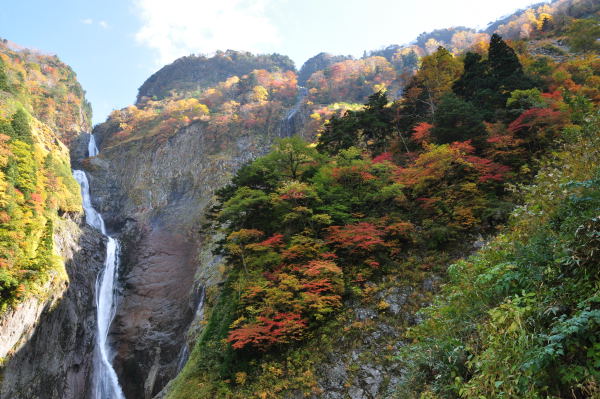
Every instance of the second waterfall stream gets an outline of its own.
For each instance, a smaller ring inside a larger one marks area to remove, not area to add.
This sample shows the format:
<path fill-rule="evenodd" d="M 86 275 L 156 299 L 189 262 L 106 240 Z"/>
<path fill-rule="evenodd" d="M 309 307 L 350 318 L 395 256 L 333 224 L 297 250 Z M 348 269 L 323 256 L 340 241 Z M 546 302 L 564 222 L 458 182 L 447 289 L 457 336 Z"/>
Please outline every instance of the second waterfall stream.
<path fill-rule="evenodd" d="M 96 355 L 94 361 L 94 399 L 125 399 L 124 395 L 118 381 L 118 377 L 111 363 L 113 354 L 108 341 L 108 335 L 111 323 L 115 314 L 115 285 L 118 275 L 118 267 L 119 243 L 115 238 L 108 236 L 102 216 L 92 207 L 88 178 L 83 170 L 74 170 L 73 175 L 81 187 L 81 191 L 86 220 L 87 224 L 99 230 L 107 239 L 105 265 L 104 269 L 98 276 L 96 284 L 96 306 L 97 318 Z M 98 152 L 93 134 L 91 136 L 88 148 L 89 156 L 96 156 Z"/>

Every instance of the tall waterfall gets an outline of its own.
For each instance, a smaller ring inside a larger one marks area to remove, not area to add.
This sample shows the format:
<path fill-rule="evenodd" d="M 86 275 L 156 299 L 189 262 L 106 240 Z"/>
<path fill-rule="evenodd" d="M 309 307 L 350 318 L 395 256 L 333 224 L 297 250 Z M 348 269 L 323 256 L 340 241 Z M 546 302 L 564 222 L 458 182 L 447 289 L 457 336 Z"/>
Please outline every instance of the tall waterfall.
<path fill-rule="evenodd" d="M 118 265 L 119 241 L 107 235 L 105 226 L 102 216 L 92 207 L 90 195 L 89 184 L 85 171 L 74 170 L 73 175 L 80 185 L 83 202 L 83 206 L 87 223 L 98 230 L 107 237 L 106 257 L 104 270 L 98 276 L 96 283 L 97 333 L 96 341 L 97 355 L 94 360 L 94 399 L 125 399 L 115 371 L 112 366 L 111 362 L 113 354 L 108 342 L 108 335 L 110 326 L 115 314 L 115 282 L 118 276 Z M 92 134 L 88 147 L 89 156 L 96 156 L 98 151 Z"/>

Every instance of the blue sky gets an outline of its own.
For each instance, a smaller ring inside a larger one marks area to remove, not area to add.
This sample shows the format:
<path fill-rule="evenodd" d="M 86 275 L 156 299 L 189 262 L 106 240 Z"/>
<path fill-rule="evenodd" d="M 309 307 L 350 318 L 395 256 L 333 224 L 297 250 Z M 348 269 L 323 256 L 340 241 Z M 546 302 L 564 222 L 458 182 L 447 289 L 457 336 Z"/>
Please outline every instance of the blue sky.
<path fill-rule="evenodd" d="M 290 56 L 299 68 L 306 59 L 322 51 L 359 56 L 366 50 L 375 50 L 391 44 L 410 43 L 419 33 L 439 28 L 462 25 L 481 28 L 496 19 L 535 2 L 531 0 L 293 0 L 33 0 L 22 1 L 4 0 L 0 12 L 0 36 L 21 45 L 57 55 L 76 71 L 94 110 L 94 123 L 102 122 L 111 110 L 126 106 L 134 101 L 138 88 L 144 80 L 163 65 L 181 56 L 196 53 L 210 54 L 218 49 L 233 49 L 257 52 L 277 52 Z"/>

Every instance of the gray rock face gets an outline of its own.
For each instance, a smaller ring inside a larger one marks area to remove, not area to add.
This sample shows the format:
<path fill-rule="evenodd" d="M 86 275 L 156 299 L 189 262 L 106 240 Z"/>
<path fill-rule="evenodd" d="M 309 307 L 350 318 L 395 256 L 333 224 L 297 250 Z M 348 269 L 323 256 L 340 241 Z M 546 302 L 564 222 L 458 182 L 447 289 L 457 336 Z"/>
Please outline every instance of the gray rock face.
<path fill-rule="evenodd" d="M 12 355 L 2 370 L 1 399 L 80 399 L 90 397 L 91 388 L 92 362 L 94 354 L 96 325 L 95 302 L 95 288 L 96 276 L 103 266 L 105 242 L 101 234 L 86 226 L 65 219 L 56 225 L 55 244 L 59 254 L 65 259 L 68 282 L 57 278 L 54 284 L 48 287 L 48 297 L 44 299 L 30 299 L 0 322 L 0 336 L 4 337 L 6 332 L 21 328 L 19 344 L 13 348 Z"/>
<path fill-rule="evenodd" d="M 402 333 L 407 325 L 413 325 L 418 322 L 415 312 L 415 304 L 427 305 L 426 293 L 434 289 L 438 279 L 434 276 L 423 281 L 420 287 L 412 285 L 393 285 L 381 290 L 375 294 L 376 303 L 382 301 L 388 304 L 385 309 L 376 309 L 377 305 L 354 302 L 345 304 L 353 310 L 354 315 L 348 326 L 356 322 L 362 323 L 363 327 L 358 330 L 352 329 L 334 343 L 324 362 L 317 367 L 316 373 L 320 394 L 311 396 L 311 399 L 385 399 L 392 398 L 402 375 L 401 363 L 393 356 L 404 345 Z M 298 399 L 305 396 L 299 392 L 293 392 L 285 398 Z"/>
<path fill-rule="evenodd" d="M 82 161 L 88 157 L 88 145 L 90 138 L 90 134 L 86 133 L 82 133 L 74 138 L 71 142 L 69 147 L 70 151 L 70 155 L 71 163 L 73 169 L 82 169 Z"/>
<path fill-rule="evenodd" d="M 212 198 L 214 191 L 228 183 L 233 173 L 242 165 L 265 152 L 271 141 L 265 137 L 252 137 L 241 132 L 227 138 L 218 139 L 205 133 L 202 123 L 198 123 L 180 131 L 168 139 L 161 141 L 152 138 L 123 143 L 112 147 L 101 147 L 99 156 L 91 159 L 84 165 L 89 173 L 94 205 L 102 214 L 109 230 L 119 235 L 122 245 L 120 276 L 121 293 L 116 317 L 112 328 L 116 352 L 114 365 L 127 398 L 152 398 L 177 374 L 180 354 L 199 299 L 199 285 L 217 284 L 216 273 L 211 272 L 219 263 L 204 251 L 213 239 L 210 234 L 204 235 L 200 232 L 204 213 Z M 103 142 L 105 133 L 102 126 L 96 130 L 97 142 Z"/>
<path fill-rule="evenodd" d="M 178 357 L 186 330 L 193 316 L 192 303 L 194 299 L 195 247 L 189 238 L 173 230 L 151 229 L 146 228 L 142 229 L 126 229 L 122 239 L 126 244 L 122 258 L 123 294 L 113 326 L 117 356 L 115 360 L 115 369 L 121 380 L 126 396 L 133 398 L 150 398 L 174 376 L 177 370 Z"/>
<path fill-rule="evenodd" d="M 308 89 L 304 87 L 299 87 L 295 104 L 289 110 L 281 121 L 279 129 L 279 137 L 289 137 L 302 131 L 305 127 L 308 117 L 308 109 L 306 106 L 306 99 L 308 95 Z"/>
<path fill-rule="evenodd" d="M 19 349 L 30 337 L 40 316 L 44 310 L 47 302 L 35 297 L 31 297 L 22 302 L 14 309 L 8 311 L 0 320 L 0 357 L 5 358 L 11 353 Z M 57 299 L 61 295 L 64 288 L 53 289 L 52 281 L 44 287 L 44 291 L 53 291 L 49 301 L 51 303 Z M 56 285 L 60 285 L 59 281 Z"/>

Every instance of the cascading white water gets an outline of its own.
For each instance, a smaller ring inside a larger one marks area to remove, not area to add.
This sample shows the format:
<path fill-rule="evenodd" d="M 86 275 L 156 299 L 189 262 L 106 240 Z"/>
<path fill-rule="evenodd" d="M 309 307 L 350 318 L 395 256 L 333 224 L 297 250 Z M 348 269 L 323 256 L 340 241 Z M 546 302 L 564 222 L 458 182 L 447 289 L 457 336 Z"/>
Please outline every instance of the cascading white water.
<path fill-rule="evenodd" d="M 296 102 L 294 105 L 288 112 L 285 119 L 288 121 L 292 119 L 302 106 L 305 98 L 307 97 L 308 93 L 308 89 L 304 87 L 300 86 L 298 88 L 298 92 L 296 100 Z"/>
<path fill-rule="evenodd" d="M 107 235 L 105 226 L 102 216 L 92 207 L 90 195 L 89 184 L 85 171 L 74 170 L 73 175 L 80 185 L 86 219 L 87 223 L 98 230 L 107 237 L 107 250 L 104 271 L 98 275 L 96 283 L 97 331 L 97 355 L 94 360 L 94 376 L 95 394 L 94 399 L 126 399 L 118 382 L 116 373 L 111 364 L 112 355 L 108 340 L 109 329 L 115 314 L 115 294 L 114 285 L 118 275 L 118 262 L 119 244 L 117 240 Z M 92 134 L 88 147 L 89 155 L 95 157 L 98 153 Z"/>
<path fill-rule="evenodd" d="M 96 144 L 94 134 L 90 135 L 90 139 L 88 143 L 88 156 L 90 157 L 97 156 L 98 152 L 98 149 Z"/>

